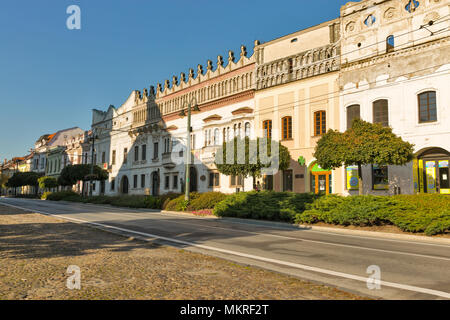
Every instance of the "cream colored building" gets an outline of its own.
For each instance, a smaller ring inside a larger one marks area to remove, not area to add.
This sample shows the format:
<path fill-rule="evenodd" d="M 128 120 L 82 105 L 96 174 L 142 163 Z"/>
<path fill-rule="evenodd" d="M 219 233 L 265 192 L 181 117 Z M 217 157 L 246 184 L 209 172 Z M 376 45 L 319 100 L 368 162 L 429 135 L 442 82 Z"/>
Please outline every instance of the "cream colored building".
<path fill-rule="evenodd" d="M 255 125 L 258 136 L 271 135 L 272 140 L 280 140 L 289 150 L 292 158 L 289 170 L 265 177 L 263 185 L 268 189 L 279 191 L 337 193 L 342 193 L 342 169 L 331 171 L 322 169 L 316 164 L 313 155 L 316 143 L 323 133 L 331 129 L 340 129 L 339 89 L 340 49 L 339 45 L 340 35 L 339 18 L 259 45 L 254 49 L 257 63 L 255 105 Z"/>

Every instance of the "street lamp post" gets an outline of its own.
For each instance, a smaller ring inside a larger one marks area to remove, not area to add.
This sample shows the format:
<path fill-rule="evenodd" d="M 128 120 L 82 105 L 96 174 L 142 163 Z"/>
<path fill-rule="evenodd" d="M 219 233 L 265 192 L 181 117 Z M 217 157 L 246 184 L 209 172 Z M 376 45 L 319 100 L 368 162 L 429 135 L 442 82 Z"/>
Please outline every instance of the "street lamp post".
<path fill-rule="evenodd" d="M 186 158 L 185 181 L 185 199 L 186 201 L 190 201 L 190 181 L 191 149 L 191 134 L 192 130 L 191 123 L 191 109 L 192 107 L 194 111 L 199 111 L 199 109 L 195 97 L 188 103 L 187 108 L 187 147 Z M 181 116 L 185 116 L 184 109 L 183 109 L 180 114 Z M 194 99 L 195 100 L 195 104 L 193 104 Z"/>
<path fill-rule="evenodd" d="M 92 197 L 93 195 L 93 183 L 94 167 L 94 159 L 95 141 L 95 129 L 93 129 L 92 132 L 92 139 L 91 137 L 92 143 L 91 158 L 91 162 L 90 175 L 91 175 L 90 179 L 89 196 Z"/>

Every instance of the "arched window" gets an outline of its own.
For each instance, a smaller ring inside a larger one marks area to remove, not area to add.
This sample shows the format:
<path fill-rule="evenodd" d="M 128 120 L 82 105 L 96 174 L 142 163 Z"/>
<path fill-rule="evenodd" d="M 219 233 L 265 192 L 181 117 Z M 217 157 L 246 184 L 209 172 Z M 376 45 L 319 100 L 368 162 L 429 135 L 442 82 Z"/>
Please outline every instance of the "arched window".
<path fill-rule="evenodd" d="M 384 99 L 376 100 L 373 104 L 373 123 L 378 123 L 383 124 L 381 125 L 385 127 L 389 126 L 388 104 L 388 100 Z"/>
<path fill-rule="evenodd" d="M 429 92 L 425 92 L 418 95 L 419 117 L 419 123 L 433 122 L 437 121 L 437 113 L 436 92 L 434 91 L 427 91 Z"/>
<path fill-rule="evenodd" d="M 318 111 L 314 113 L 314 135 L 317 136 L 321 135 L 326 133 L 326 111 Z"/>
<path fill-rule="evenodd" d="M 250 137 L 250 124 L 251 123 L 247 122 L 245 124 L 245 135 L 246 137 Z"/>
<path fill-rule="evenodd" d="M 347 107 L 347 129 L 351 128 L 353 120 L 358 119 L 360 119 L 360 105 L 352 105 Z"/>
<path fill-rule="evenodd" d="M 282 138 L 283 140 L 287 140 L 292 139 L 292 117 L 288 116 L 283 118 L 282 119 Z"/>
<path fill-rule="evenodd" d="M 263 123 L 264 137 L 271 139 L 272 135 L 272 120 L 264 120 Z"/>
<path fill-rule="evenodd" d="M 393 35 L 391 35 L 387 37 L 386 42 L 386 51 L 387 53 L 392 52 L 394 51 L 395 43 L 395 39 Z"/>
<path fill-rule="evenodd" d="M 236 138 L 238 134 L 237 128 L 237 124 L 234 124 L 233 129 L 233 138 Z"/>

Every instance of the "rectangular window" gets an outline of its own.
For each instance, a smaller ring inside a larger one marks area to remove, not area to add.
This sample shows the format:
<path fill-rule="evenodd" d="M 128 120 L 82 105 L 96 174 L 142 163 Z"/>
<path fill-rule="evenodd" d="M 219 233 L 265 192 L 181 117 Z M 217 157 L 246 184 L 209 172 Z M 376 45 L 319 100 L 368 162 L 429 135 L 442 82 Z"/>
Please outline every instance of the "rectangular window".
<path fill-rule="evenodd" d="M 288 116 L 290 117 L 286 117 L 282 118 L 282 139 L 284 140 L 288 140 L 292 139 L 292 117 Z"/>
<path fill-rule="evenodd" d="M 178 189 L 178 175 L 174 175 L 173 178 L 173 189 L 176 189 L 174 190 Z"/>
<path fill-rule="evenodd" d="M 215 172 L 210 172 L 209 175 L 209 187 L 212 188 L 212 187 L 216 187 L 220 186 L 220 174 Z"/>
<path fill-rule="evenodd" d="M 264 136 L 265 137 L 269 139 L 271 139 L 272 135 L 272 120 L 267 120 L 263 122 Z"/>
<path fill-rule="evenodd" d="M 145 180 L 145 174 L 141 174 L 141 188 L 145 188 L 146 181 Z"/>
<path fill-rule="evenodd" d="M 230 186 L 233 187 L 238 187 L 243 185 L 243 180 L 244 180 L 242 176 L 237 176 L 231 175 L 230 178 Z"/>
<path fill-rule="evenodd" d="M 165 177 L 165 188 L 166 190 L 170 188 L 170 177 L 171 176 L 167 175 Z"/>
<path fill-rule="evenodd" d="M 134 155 L 134 161 L 139 161 L 139 146 L 135 146 Z"/>
<path fill-rule="evenodd" d="M 133 177 L 133 188 L 134 188 L 136 189 L 138 185 L 138 177 L 139 176 L 135 175 Z"/>
<path fill-rule="evenodd" d="M 104 152 L 102 152 L 102 164 L 105 163 L 106 163 L 106 153 Z"/>
<path fill-rule="evenodd" d="M 384 99 L 380 99 L 382 100 L 378 100 L 373 103 L 373 123 L 380 123 L 382 126 L 387 127 L 389 126 L 388 107 L 388 100 Z"/>
<path fill-rule="evenodd" d="M 154 145 L 153 159 L 158 159 L 159 155 L 158 144 L 158 142 L 155 142 Z"/>
<path fill-rule="evenodd" d="M 326 133 L 326 112 L 324 111 L 318 111 L 314 113 L 314 135 L 317 136 L 321 135 Z"/>
<path fill-rule="evenodd" d="M 146 144 L 145 144 L 143 145 L 142 146 L 142 160 L 145 161 L 146 159 L 146 152 L 147 154 L 146 148 Z"/>
<path fill-rule="evenodd" d="M 388 171 L 388 167 L 386 166 L 379 166 L 374 164 L 373 166 L 372 164 L 372 186 L 373 190 L 388 190 L 389 188 Z"/>
<path fill-rule="evenodd" d="M 112 153 L 112 165 L 115 165 L 116 163 L 116 150 L 113 150 Z"/>
<path fill-rule="evenodd" d="M 419 123 L 433 122 L 437 121 L 437 117 L 436 96 L 436 92 L 434 91 L 428 91 L 430 92 L 425 92 L 419 95 L 418 94 L 419 112 Z"/>
<path fill-rule="evenodd" d="M 350 129 L 352 125 L 353 120 L 358 119 L 360 119 L 360 105 L 352 105 L 348 107 L 347 106 L 346 112 L 347 110 L 347 129 Z"/>
<path fill-rule="evenodd" d="M 124 148 L 123 160 L 123 164 L 124 162 L 126 165 L 127 161 L 128 153 L 128 149 L 126 148 Z"/>

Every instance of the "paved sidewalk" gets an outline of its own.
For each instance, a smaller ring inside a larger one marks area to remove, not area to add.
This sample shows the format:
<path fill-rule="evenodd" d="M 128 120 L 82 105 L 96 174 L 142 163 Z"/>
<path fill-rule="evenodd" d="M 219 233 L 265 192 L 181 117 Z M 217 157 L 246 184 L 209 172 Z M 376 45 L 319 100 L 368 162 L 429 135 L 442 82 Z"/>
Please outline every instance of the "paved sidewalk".
<path fill-rule="evenodd" d="M 132 239 L 44 215 L 36 214 L 0 205 L 0 299 L 248 299 L 360 299 L 361 297 L 333 288 L 314 284 L 276 273 L 255 268 L 238 265 L 221 259 Z M 68 276 L 66 272 L 68 265 L 78 265 L 81 270 L 81 290 L 70 290 L 65 286 Z"/>

